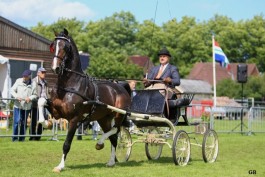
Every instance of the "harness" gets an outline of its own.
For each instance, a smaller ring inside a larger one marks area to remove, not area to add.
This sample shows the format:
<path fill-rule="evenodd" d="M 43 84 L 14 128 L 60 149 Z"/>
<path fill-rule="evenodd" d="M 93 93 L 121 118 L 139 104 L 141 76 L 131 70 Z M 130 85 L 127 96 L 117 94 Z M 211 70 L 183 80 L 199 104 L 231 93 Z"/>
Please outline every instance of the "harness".
<path fill-rule="evenodd" d="M 70 39 L 64 36 L 58 36 L 54 39 L 60 39 L 64 40 L 68 42 L 68 44 L 64 46 L 64 49 L 66 54 L 63 58 L 59 56 L 55 55 L 54 57 L 56 57 L 62 60 L 61 65 L 59 69 L 59 75 L 63 76 L 64 71 L 66 72 L 70 72 L 82 76 L 80 77 L 85 77 L 85 82 L 86 87 L 84 93 L 81 93 L 77 90 L 73 88 L 65 88 L 58 86 L 58 89 L 63 91 L 73 93 L 79 96 L 89 104 L 93 105 L 92 106 L 91 109 L 88 114 L 84 120 L 91 116 L 95 111 L 96 107 L 99 103 L 98 87 L 94 79 L 90 77 L 86 74 L 81 73 L 70 69 L 65 67 L 65 63 L 68 57 L 72 57 L 68 55 L 70 54 L 71 56 L 71 44 L 70 46 L 71 41 Z M 92 82 L 92 83 L 94 90 L 94 98 L 92 98 L 92 99 L 86 96 L 87 90 L 88 92 L 88 81 Z M 74 108 L 75 110 L 75 104 L 73 104 Z"/>
<path fill-rule="evenodd" d="M 95 82 L 94 78 L 89 77 L 88 75 L 77 72 L 67 68 L 64 68 L 65 71 L 74 73 L 79 75 L 83 77 L 85 77 L 86 87 L 86 88 L 83 94 L 73 88 L 67 88 L 59 87 L 57 88 L 63 91 L 73 93 L 79 96 L 83 99 L 89 104 L 93 104 L 92 105 L 91 109 L 88 115 L 85 119 L 86 119 L 92 115 L 95 111 L 96 107 L 96 105 L 98 105 L 100 101 L 99 102 L 98 88 L 97 84 Z M 94 98 L 92 99 L 86 96 L 85 94 L 87 92 L 88 88 L 88 80 L 93 83 L 92 84 L 94 89 Z M 75 109 L 75 104 L 73 104 L 74 106 Z"/>

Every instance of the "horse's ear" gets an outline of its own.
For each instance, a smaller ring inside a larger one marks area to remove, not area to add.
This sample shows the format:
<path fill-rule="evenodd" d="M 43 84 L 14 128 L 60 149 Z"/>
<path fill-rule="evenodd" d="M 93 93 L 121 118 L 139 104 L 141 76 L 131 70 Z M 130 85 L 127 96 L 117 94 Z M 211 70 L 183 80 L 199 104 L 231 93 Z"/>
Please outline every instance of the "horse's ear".
<path fill-rule="evenodd" d="M 67 37 L 68 36 L 68 32 L 67 29 L 64 28 L 64 33 Z"/>

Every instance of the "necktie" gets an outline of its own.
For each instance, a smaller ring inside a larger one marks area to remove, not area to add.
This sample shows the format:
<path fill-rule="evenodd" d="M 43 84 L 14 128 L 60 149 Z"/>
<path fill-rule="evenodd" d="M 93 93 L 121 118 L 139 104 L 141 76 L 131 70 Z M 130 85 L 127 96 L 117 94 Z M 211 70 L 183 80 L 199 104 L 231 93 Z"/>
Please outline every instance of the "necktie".
<path fill-rule="evenodd" d="M 162 64 L 157 75 L 155 78 L 157 79 L 161 79 L 160 78 L 163 72 L 163 68 L 164 66 Z"/>

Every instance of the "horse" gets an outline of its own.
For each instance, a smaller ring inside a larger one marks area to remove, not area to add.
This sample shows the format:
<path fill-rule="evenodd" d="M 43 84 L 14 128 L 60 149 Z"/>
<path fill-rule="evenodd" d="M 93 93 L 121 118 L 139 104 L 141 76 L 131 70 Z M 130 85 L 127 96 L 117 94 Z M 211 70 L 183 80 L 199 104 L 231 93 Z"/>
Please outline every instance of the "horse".
<path fill-rule="evenodd" d="M 52 71 L 57 75 L 57 80 L 55 86 L 52 88 L 50 101 L 48 106 L 51 113 L 55 119 L 64 118 L 68 120 L 69 124 L 69 129 L 63 145 L 63 154 L 60 162 L 58 166 L 54 167 L 53 172 L 59 172 L 63 170 L 65 166 L 66 157 L 70 150 L 71 144 L 79 122 L 97 120 L 103 131 L 103 133 L 96 145 L 96 149 L 99 150 L 104 148 L 104 141 L 109 138 L 111 145 L 111 155 L 109 160 L 106 165 L 109 166 L 114 166 L 116 159 L 115 153 L 117 144 L 117 140 L 121 125 L 123 125 L 126 118 L 126 116 L 109 110 L 104 104 L 110 105 L 122 109 L 128 109 L 131 103 L 131 97 L 124 87 L 114 82 L 108 81 L 100 81 L 88 75 L 83 73 L 77 47 L 73 39 L 68 33 L 66 28 L 62 32 L 58 33 L 55 32 L 55 36 L 54 40 L 50 46 L 50 50 L 54 54 L 51 66 Z M 84 104 L 86 102 L 89 104 Z"/>

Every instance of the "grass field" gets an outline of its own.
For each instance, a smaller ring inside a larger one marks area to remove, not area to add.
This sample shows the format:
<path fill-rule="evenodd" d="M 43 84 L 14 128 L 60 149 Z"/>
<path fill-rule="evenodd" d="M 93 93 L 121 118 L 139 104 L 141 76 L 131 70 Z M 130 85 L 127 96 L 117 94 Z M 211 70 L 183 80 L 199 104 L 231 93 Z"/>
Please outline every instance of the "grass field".
<path fill-rule="evenodd" d="M 98 151 L 95 148 L 96 141 L 90 140 L 92 136 L 87 136 L 81 141 L 74 140 L 66 161 L 66 168 L 60 173 L 53 173 L 52 169 L 59 164 L 62 153 L 62 147 L 65 137 L 59 137 L 59 141 L 49 141 L 50 138 L 44 137 L 39 141 L 28 141 L 28 137 L 25 142 L 11 142 L 11 138 L 0 138 L 0 177 L 36 177 L 40 176 L 51 177 L 58 176 L 71 177 L 75 176 L 86 177 L 92 176 L 97 177 L 111 176 L 112 177 L 131 177 L 138 176 L 150 177 L 156 176 L 171 177 L 175 176 L 200 177 L 206 176 L 217 177 L 230 177 L 265 176 L 265 167 L 264 169 L 265 153 L 264 149 L 265 143 L 264 134 L 257 134 L 249 136 L 238 134 L 218 134 L 219 138 L 219 154 L 216 162 L 211 164 L 205 163 L 202 158 L 201 148 L 196 146 L 192 146 L 192 159 L 186 167 L 176 166 L 173 161 L 171 149 L 167 146 L 164 146 L 161 158 L 155 161 L 148 161 L 145 153 L 144 144 L 135 144 L 132 149 L 132 153 L 128 162 L 122 163 L 117 163 L 115 167 L 107 168 L 105 165 L 109 159 L 110 153 L 110 143 L 106 141 L 104 150 Z M 250 174 L 252 172 L 257 174 Z"/>

